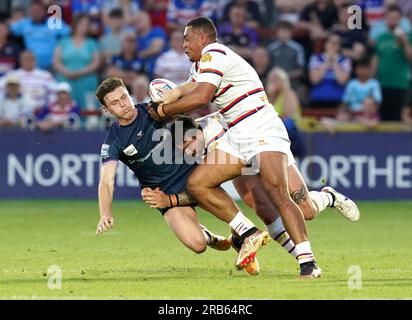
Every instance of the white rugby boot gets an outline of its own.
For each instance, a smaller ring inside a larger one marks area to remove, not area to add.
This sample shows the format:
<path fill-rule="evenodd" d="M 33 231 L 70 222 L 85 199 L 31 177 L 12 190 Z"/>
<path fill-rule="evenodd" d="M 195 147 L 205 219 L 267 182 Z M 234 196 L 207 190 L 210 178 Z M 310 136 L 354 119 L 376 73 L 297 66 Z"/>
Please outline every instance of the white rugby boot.
<path fill-rule="evenodd" d="M 360 213 L 358 208 L 356 204 L 353 201 L 342 194 L 333 189 L 332 187 L 326 186 L 320 191 L 325 192 L 327 192 L 331 194 L 334 200 L 334 202 L 333 206 L 335 209 L 335 211 L 339 213 L 349 220 L 354 222 L 358 221 L 360 217 Z"/>

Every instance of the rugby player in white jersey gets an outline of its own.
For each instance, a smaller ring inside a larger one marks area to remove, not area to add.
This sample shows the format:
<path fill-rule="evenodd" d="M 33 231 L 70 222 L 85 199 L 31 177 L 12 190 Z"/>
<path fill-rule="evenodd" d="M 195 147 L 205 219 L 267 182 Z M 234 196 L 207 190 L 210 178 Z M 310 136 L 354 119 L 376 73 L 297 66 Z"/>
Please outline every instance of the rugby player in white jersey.
<path fill-rule="evenodd" d="M 295 203 L 299 206 L 306 220 L 312 220 L 328 207 L 334 208 L 339 213 L 351 221 L 357 221 L 360 216 L 359 210 L 354 202 L 330 187 L 323 188 L 321 192 L 313 191 L 309 192 L 307 187 L 295 163 L 294 157 L 289 149 L 288 155 L 288 185 L 290 194 Z M 226 140 L 224 134 L 228 129 L 219 112 L 194 120 L 188 117 L 177 118 L 171 128 L 172 137 L 179 148 L 184 150 L 187 155 L 199 159 L 215 149 L 225 149 Z M 252 168 L 250 173 L 234 179 L 233 184 L 244 202 L 255 211 L 264 223 L 267 230 L 272 238 L 292 256 L 297 259 L 296 246 L 285 229 L 277 209 L 272 203 L 261 183 L 259 173 Z M 162 208 L 168 205 L 170 196 L 157 189 L 156 191 L 146 192 L 142 199 L 155 208 Z M 253 276 L 259 274 L 259 265 L 257 259 L 244 269 Z M 232 245 L 235 250 L 240 250 L 239 240 L 234 234 L 230 237 Z"/>
<path fill-rule="evenodd" d="M 210 163 L 209 159 L 217 159 L 222 150 L 216 149 L 207 155 L 202 165 L 197 166 L 189 178 L 186 189 L 198 200 L 200 206 L 230 225 L 243 240 L 243 244 L 236 261 L 236 266 L 241 269 L 253 262 L 257 252 L 269 239 L 269 235 L 259 230 L 246 218 L 226 192 L 219 186 L 224 182 L 240 176 L 245 165 L 251 161 L 258 163 L 262 184 L 273 204 L 278 208 L 284 224 L 296 246 L 297 257 L 300 264 L 300 277 L 319 278 L 322 272 L 316 263 L 309 241 L 303 214 L 289 194 L 287 168 L 288 160 L 287 153 L 290 147 L 290 143 L 285 127 L 274 109 L 268 101 L 262 84 L 255 70 L 241 57 L 224 45 L 217 43 L 217 35 L 216 28 L 211 20 L 205 17 L 200 17 L 190 21 L 184 31 L 184 49 L 190 60 L 194 63 L 190 80 L 196 84 L 187 84 L 171 91 L 177 100 L 170 103 L 165 103 L 149 111 L 152 117 L 158 120 L 199 108 L 213 101 L 217 106 L 229 128 L 225 135 L 228 142 L 227 148 L 223 151 L 235 159 L 240 159 L 236 165 L 233 160 L 229 160 L 229 164 Z"/>

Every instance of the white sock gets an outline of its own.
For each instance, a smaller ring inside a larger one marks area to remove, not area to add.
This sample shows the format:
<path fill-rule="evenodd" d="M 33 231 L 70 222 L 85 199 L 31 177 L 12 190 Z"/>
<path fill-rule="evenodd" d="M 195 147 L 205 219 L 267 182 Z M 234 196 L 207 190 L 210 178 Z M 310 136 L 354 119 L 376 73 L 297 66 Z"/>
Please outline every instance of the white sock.
<path fill-rule="evenodd" d="M 207 244 L 210 244 L 212 239 L 212 236 L 208 229 L 202 225 L 200 225 L 202 229 L 203 234 Z"/>
<path fill-rule="evenodd" d="M 311 249 L 311 246 L 309 241 L 305 241 L 296 245 L 295 248 L 297 255 L 297 257 L 299 264 L 302 264 L 306 262 L 314 261 L 314 257 L 313 253 Z"/>
<path fill-rule="evenodd" d="M 325 210 L 327 206 L 328 207 L 331 207 L 333 204 L 333 198 L 331 194 L 327 192 L 310 191 L 309 194 L 310 198 L 314 203 L 317 209 L 317 214 Z"/>
<path fill-rule="evenodd" d="M 296 255 L 295 245 L 293 241 L 288 233 L 285 229 L 282 221 L 280 217 L 278 217 L 275 221 L 268 225 L 266 225 L 266 228 L 270 236 L 278 243 L 289 253 L 295 258 L 296 258 L 297 254 Z"/>
<path fill-rule="evenodd" d="M 234 219 L 229 223 L 230 227 L 234 230 L 234 232 L 240 236 L 241 236 L 246 232 L 255 226 L 243 213 L 239 211 L 236 215 Z"/>

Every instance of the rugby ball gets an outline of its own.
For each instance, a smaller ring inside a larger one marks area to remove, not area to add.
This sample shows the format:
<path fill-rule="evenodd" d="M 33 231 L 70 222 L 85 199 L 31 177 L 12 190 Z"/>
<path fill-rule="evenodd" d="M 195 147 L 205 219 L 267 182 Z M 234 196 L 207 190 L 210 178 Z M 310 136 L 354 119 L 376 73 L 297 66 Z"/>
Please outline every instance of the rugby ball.
<path fill-rule="evenodd" d="M 161 101 L 163 97 L 163 93 L 158 89 L 168 90 L 172 90 L 172 89 L 177 87 L 177 85 L 173 82 L 166 79 L 160 78 L 151 81 L 149 85 L 149 94 L 152 100 L 152 101 L 157 102 Z"/>

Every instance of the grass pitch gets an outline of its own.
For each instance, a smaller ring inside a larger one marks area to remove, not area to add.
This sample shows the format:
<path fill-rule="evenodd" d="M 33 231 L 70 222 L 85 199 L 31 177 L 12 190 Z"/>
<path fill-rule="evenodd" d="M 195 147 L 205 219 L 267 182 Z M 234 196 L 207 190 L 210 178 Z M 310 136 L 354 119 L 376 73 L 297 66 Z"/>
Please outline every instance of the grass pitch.
<path fill-rule="evenodd" d="M 298 264 L 274 242 L 263 248 L 258 255 L 262 272 L 257 278 L 234 269 L 235 251 L 219 252 L 209 249 L 201 255 L 194 254 L 183 246 L 174 236 L 158 212 L 139 202 L 115 202 L 113 208 L 116 224 L 114 229 L 100 237 L 95 237 L 95 227 L 98 221 L 97 201 L 54 201 L 0 201 L 1 230 L 0 235 L 0 299 L 224 299 L 412 299 L 412 251 L 411 246 L 412 202 L 360 202 L 361 220 L 356 223 L 351 223 L 329 209 L 321 214 L 316 220 L 307 223 L 313 249 L 319 265 L 323 270 L 323 277 L 318 280 L 298 280 Z M 215 232 L 228 235 L 228 227 L 211 215 L 199 210 L 200 221 Z M 56 274 L 49 266 L 60 266 L 62 273 L 61 289 L 48 289 L 48 283 L 59 285 L 53 279 Z M 255 217 L 251 210 L 245 209 L 249 217 L 262 228 L 262 223 Z"/>

